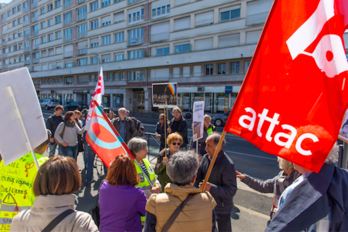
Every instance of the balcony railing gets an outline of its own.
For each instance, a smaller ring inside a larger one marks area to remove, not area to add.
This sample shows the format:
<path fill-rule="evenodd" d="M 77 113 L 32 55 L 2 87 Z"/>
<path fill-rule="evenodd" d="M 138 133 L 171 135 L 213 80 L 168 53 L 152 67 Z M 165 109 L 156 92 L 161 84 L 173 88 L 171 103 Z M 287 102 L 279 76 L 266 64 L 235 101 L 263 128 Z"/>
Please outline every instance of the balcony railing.
<path fill-rule="evenodd" d="M 131 38 L 129 39 L 128 44 L 129 46 L 141 44 L 143 43 L 143 37 L 139 37 L 135 38 Z"/>
<path fill-rule="evenodd" d="M 87 36 L 87 31 L 81 31 L 83 32 L 78 32 L 77 36 L 78 38 L 82 38 Z"/>
<path fill-rule="evenodd" d="M 30 34 L 24 34 L 24 39 L 26 39 L 30 37 Z"/>
<path fill-rule="evenodd" d="M 247 16 L 246 20 L 246 24 L 247 26 L 257 24 L 265 23 L 266 20 L 269 13 L 270 12 L 262 12 L 264 13 L 260 13 Z"/>
<path fill-rule="evenodd" d="M 31 5 L 31 9 L 32 9 L 38 6 L 38 3 L 36 2 L 33 3 L 32 1 Z"/>
<path fill-rule="evenodd" d="M 143 0 L 128 0 L 128 4 L 131 4 L 142 1 Z"/>
<path fill-rule="evenodd" d="M 38 16 L 34 16 L 33 18 L 32 16 L 32 22 L 36 22 L 38 20 Z"/>
<path fill-rule="evenodd" d="M 63 10 L 67 9 L 71 7 L 72 7 L 72 1 L 71 1 L 69 2 L 68 2 L 64 4 L 63 5 Z"/>
<path fill-rule="evenodd" d="M 33 31 L 32 34 L 32 36 L 37 36 L 39 33 L 39 31 Z"/>
<path fill-rule="evenodd" d="M 39 63 L 40 62 L 40 58 L 33 58 L 33 63 Z"/>
<path fill-rule="evenodd" d="M 151 42 L 157 42 L 162 41 L 169 40 L 169 32 L 164 32 L 166 33 L 160 33 L 151 35 Z"/>
<path fill-rule="evenodd" d="M 73 36 L 71 35 L 65 35 L 64 38 L 64 42 L 72 40 Z"/>
<path fill-rule="evenodd" d="M 82 13 L 84 14 L 78 15 L 77 20 L 78 21 L 79 21 L 83 20 L 87 18 L 87 13 Z"/>
<path fill-rule="evenodd" d="M 68 18 L 70 19 L 65 19 L 63 24 L 65 25 L 63 26 L 66 26 L 72 23 L 72 18 Z"/>
<path fill-rule="evenodd" d="M 25 60 L 24 63 L 24 65 L 29 65 L 30 64 L 30 60 Z"/>
<path fill-rule="evenodd" d="M 63 58 L 64 56 L 64 58 L 67 57 L 72 57 L 73 55 L 73 51 L 69 52 L 64 52 Z"/>
<path fill-rule="evenodd" d="M 37 44 L 33 44 L 33 48 L 34 50 L 39 49 L 39 45 Z"/>
<path fill-rule="evenodd" d="M 82 49 L 78 49 L 77 54 L 78 55 L 83 55 L 87 54 L 88 50 L 87 48 L 80 48 Z"/>
<path fill-rule="evenodd" d="M 78 0 L 78 4 L 83 3 L 87 0 Z"/>
<path fill-rule="evenodd" d="M 25 7 L 25 9 L 24 7 L 22 12 L 25 13 L 29 11 L 29 7 Z"/>
<path fill-rule="evenodd" d="M 128 22 L 131 23 L 140 22 L 144 19 L 144 15 L 138 15 L 135 17 L 129 18 Z"/>
<path fill-rule="evenodd" d="M 24 52 L 29 52 L 30 51 L 30 47 L 24 47 Z"/>
<path fill-rule="evenodd" d="M 27 20 L 23 22 L 23 24 L 24 26 L 29 25 L 30 21 L 29 23 L 29 20 Z"/>

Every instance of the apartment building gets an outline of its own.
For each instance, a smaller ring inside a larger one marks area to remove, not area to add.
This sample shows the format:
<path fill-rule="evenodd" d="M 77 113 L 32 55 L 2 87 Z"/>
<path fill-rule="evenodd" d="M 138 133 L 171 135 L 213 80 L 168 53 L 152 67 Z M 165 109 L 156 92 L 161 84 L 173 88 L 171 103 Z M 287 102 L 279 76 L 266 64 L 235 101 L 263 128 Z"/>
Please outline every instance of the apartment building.
<path fill-rule="evenodd" d="M 152 107 L 152 83 L 178 82 L 179 106 L 185 110 L 191 109 L 194 101 L 205 100 L 205 110 L 212 113 L 228 111 L 233 105 L 253 55 L 265 21 L 270 10 L 273 0 L 126 0 L 15 0 L 0 9 L 1 27 L 1 58 L 0 67 L 2 72 L 25 66 L 29 68 L 39 98 L 55 98 L 60 100 L 64 105 L 71 101 L 90 102 L 98 78 L 100 67 L 104 69 L 105 91 L 103 105 L 112 108 L 126 107 L 131 110 L 149 112 L 158 110 Z"/>

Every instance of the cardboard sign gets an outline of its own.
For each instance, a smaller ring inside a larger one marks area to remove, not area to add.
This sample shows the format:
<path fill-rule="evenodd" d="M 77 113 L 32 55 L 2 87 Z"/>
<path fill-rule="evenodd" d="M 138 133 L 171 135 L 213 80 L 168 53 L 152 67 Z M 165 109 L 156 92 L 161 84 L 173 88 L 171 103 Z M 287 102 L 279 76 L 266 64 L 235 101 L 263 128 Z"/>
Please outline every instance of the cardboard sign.
<path fill-rule="evenodd" d="M 193 141 L 199 140 L 199 139 L 203 138 L 203 132 L 204 134 L 203 128 L 204 130 L 204 106 L 205 102 L 203 101 L 197 101 L 199 102 L 194 102 L 193 109 Z"/>
<path fill-rule="evenodd" d="M 175 107 L 177 106 L 178 98 L 177 83 L 162 83 L 160 84 L 153 84 L 152 88 L 153 92 L 152 96 L 153 104 L 154 107 Z"/>
<path fill-rule="evenodd" d="M 0 152 L 5 165 L 7 165 L 31 151 L 30 147 L 35 148 L 44 142 L 47 138 L 47 134 L 41 109 L 31 76 L 26 67 L 12 71 L 5 72 L 0 74 L 0 92 L 2 99 L 0 110 Z M 7 87 L 12 86 L 13 93 L 15 99 L 13 99 Z M 23 120 L 24 129 L 22 126 L 18 112 L 20 113 Z M 27 141 L 25 134 L 25 129 L 29 137 L 29 141 Z M 14 101 L 18 104 L 18 110 L 16 109 Z"/>

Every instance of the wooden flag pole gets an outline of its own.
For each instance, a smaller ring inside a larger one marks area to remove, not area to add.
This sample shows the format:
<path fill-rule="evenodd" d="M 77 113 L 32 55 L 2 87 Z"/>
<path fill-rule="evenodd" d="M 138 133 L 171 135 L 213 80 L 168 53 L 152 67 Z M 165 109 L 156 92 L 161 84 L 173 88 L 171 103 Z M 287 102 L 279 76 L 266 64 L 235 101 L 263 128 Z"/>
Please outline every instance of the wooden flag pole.
<path fill-rule="evenodd" d="M 166 111 L 166 107 L 164 107 L 164 130 L 165 142 L 165 156 L 167 159 L 167 151 L 166 147 L 167 148 L 166 144 L 167 146 L 167 140 L 166 142 L 167 138 L 167 135 L 166 137 L 167 133 L 167 129 L 166 126 L 167 122 Z"/>
<path fill-rule="evenodd" d="M 209 178 L 215 162 L 219 151 L 226 134 L 226 130 L 225 132 L 224 130 L 220 138 L 218 145 L 217 145 L 215 150 L 214 155 L 211 162 L 208 170 L 204 180 L 203 184 L 201 188 L 201 193 L 204 193 L 206 185 L 206 182 L 207 184 Z"/>

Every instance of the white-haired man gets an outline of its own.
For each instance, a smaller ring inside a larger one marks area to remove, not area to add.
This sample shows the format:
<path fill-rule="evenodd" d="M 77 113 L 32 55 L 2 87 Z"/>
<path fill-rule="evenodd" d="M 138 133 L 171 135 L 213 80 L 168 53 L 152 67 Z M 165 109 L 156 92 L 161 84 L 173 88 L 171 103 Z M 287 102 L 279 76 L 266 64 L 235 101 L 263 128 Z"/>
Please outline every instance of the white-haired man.
<path fill-rule="evenodd" d="M 112 123 L 117 131 L 118 131 L 120 135 L 127 144 L 129 140 L 136 136 L 136 130 L 135 126 L 133 122 L 130 118 L 126 117 L 126 109 L 124 108 L 120 108 L 118 111 L 118 113 L 119 117 L 118 117 L 112 121 Z"/>
<path fill-rule="evenodd" d="M 315 173 L 294 163 L 294 168 L 302 174 L 299 178 L 282 193 L 279 202 L 279 207 L 277 212 L 270 223 L 266 231 L 329 231 L 348 231 L 348 171 L 338 168 L 333 164 L 337 162 L 338 154 L 338 146 L 334 145 L 319 173 Z"/>
<path fill-rule="evenodd" d="M 180 108 L 179 107 L 175 107 L 172 111 L 174 117 L 171 119 L 168 130 L 167 131 L 169 134 L 177 132 L 178 133 L 182 136 L 183 140 L 183 145 L 182 143 L 181 148 L 187 148 L 188 140 L 188 129 L 186 120 L 182 117 L 182 112 Z"/>

